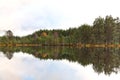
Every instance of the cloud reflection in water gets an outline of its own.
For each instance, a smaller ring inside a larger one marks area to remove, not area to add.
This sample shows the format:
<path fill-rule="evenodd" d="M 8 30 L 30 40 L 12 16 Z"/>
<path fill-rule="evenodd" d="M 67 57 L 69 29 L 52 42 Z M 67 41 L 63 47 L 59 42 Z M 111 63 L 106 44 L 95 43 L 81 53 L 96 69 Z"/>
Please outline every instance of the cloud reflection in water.
<path fill-rule="evenodd" d="M 108 77 L 103 76 L 105 75 L 99 75 L 103 77 L 100 77 L 95 73 L 94 72 L 93 68 L 92 70 L 92 65 L 90 65 L 86 67 L 81 66 L 81 65 L 76 62 L 75 63 L 71 62 L 70 62 L 67 60 L 49 60 L 51 59 L 45 60 L 41 59 L 41 60 L 37 58 L 36 58 L 33 56 L 25 53 L 19 52 L 20 53 L 15 53 L 13 54 L 13 58 L 11 60 L 7 59 L 3 53 L 0 53 L 0 80 L 98 80 L 99 78 L 102 79 L 108 79 Z M 111 80 L 114 79 L 113 77 Z M 115 75 L 111 76 L 114 77 L 114 76 Z"/>
<path fill-rule="evenodd" d="M 1 52 L 0 57 L 0 67 L 1 65 L 0 72 L 0 80 L 13 80 L 11 79 L 18 80 L 78 80 L 80 79 L 78 75 L 77 74 L 77 70 L 73 68 L 69 65 L 67 64 L 70 63 L 66 60 L 61 60 L 63 61 L 57 60 L 41 60 L 37 59 L 31 55 L 27 54 L 23 54 L 22 52 L 18 53 L 15 53 L 12 59 L 10 60 L 5 57 Z"/>

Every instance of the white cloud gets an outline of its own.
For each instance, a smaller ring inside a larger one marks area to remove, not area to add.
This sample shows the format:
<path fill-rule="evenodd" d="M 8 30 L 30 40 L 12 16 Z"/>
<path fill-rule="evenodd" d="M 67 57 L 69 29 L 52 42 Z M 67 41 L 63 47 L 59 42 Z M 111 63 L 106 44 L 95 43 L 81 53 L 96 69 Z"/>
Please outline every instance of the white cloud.
<path fill-rule="evenodd" d="M 39 59 L 34 57 L 31 55 L 25 53 L 23 54 L 22 52 L 16 53 L 14 53 L 13 58 L 10 60 L 6 58 L 3 54 L 3 53 L 0 52 L 0 80 L 13 80 L 14 77 L 14 80 L 114 80 L 119 80 L 119 78 L 120 74 L 114 74 L 114 73 L 109 76 L 107 76 L 103 74 L 98 75 L 97 72 L 96 74 L 92 68 L 92 65 L 87 65 L 89 66 L 84 67 L 76 62 L 70 62 L 67 60 L 39 60 Z"/>
<path fill-rule="evenodd" d="M 26 31 L 32 32 L 39 29 L 54 29 L 58 28 L 62 29 L 66 29 L 70 27 L 76 27 L 80 25 L 85 23 L 92 24 L 92 23 L 96 17 L 100 16 L 104 17 L 107 15 L 112 15 L 115 17 L 120 17 L 120 13 L 119 9 L 120 5 L 119 4 L 119 0 L 0 0 L 0 27 L 2 30 L 6 30 L 10 29 L 14 31 L 15 34 L 20 35 L 24 35 L 29 33 Z M 25 31 L 27 32 L 23 34 L 17 32 L 22 32 Z"/>
<path fill-rule="evenodd" d="M 0 79 L 3 80 L 9 80 L 7 79 L 12 80 L 14 78 L 16 80 L 57 80 L 55 79 L 60 80 L 64 80 L 68 79 L 71 80 L 69 79 L 75 80 L 73 79 L 80 80 L 78 79 L 77 79 L 76 75 L 73 74 L 76 72 L 76 71 L 66 64 L 63 63 L 63 61 L 56 61 L 48 60 L 44 61 L 46 60 L 41 60 L 37 59 L 30 55 L 24 53 L 24 54 L 20 52 L 19 53 L 15 53 L 12 59 L 10 60 L 9 60 L 6 58 L 5 57 L 1 52 L 0 57 L 0 61 L 3 63 L 0 63 L 1 68 L 0 69 Z M 69 72 L 71 71 L 74 73 Z M 70 76 L 71 75 L 73 76 Z"/>

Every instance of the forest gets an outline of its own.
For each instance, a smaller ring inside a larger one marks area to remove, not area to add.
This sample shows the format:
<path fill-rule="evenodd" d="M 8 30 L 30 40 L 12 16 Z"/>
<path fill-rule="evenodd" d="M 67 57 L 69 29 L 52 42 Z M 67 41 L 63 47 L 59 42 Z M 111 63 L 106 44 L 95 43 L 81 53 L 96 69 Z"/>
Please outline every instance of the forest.
<path fill-rule="evenodd" d="M 10 30 L 7 31 L 5 35 L 0 37 L 0 46 L 7 46 L 5 45 L 11 46 L 15 45 L 18 46 L 22 46 L 23 43 L 25 47 L 27 44 L 31 44 L 31 46 L 41 46 L 39 45 L 53 46 L 57 45 L 62 46 L 71 46 L 69 45 L 76 46 L 82 46 L 82 44 L 87 44 L 88 47 L 91 44 L 97 44 L 103 46 L 113 44 L 120 44 L 120 21 L 118 17 L 117 18 L 113 18 L 110 14 L 110 16 L 106 16 L 105 18 L 99 17 L 94 20 L 93 25 L 84 24 L 80 26 L 74 28 L 70 28 L 66 30 L 59 29 L 47 30 L 39 30 L 29 35 L 20 37 L 18 36 L 14 36 L 12 31 Z"/>

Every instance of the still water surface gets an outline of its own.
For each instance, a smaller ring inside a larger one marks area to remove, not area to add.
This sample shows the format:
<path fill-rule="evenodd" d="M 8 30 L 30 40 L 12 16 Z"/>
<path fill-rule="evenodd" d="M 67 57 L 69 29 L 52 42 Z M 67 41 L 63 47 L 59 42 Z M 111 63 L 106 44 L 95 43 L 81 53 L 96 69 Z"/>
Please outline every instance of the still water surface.
<path fill-rule="evenodd" d="M 0 80 L 120 80 L 120 56 L 119 49 L 82 49 L 64 48 L 55 48 L 49 49 L 43 48 L 45 49 L 37 48 L 26 48 L 20 49 L 22 48 L 16 49 L 12 49 L 8 48 L 10 49 L 2 49 L 0 53 Z"/>

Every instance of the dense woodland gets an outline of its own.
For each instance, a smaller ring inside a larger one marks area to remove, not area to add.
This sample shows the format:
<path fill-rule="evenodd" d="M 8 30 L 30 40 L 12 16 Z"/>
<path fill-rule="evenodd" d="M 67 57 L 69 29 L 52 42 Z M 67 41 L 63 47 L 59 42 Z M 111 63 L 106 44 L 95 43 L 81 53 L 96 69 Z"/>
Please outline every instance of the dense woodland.
<path fill-rule="evenodd" d="M 120 22 L 119 18 L 114 18 L 111 16 L 107 16 L 104 18 L 100 17 L 96 18 L 94 22 L 93 21 L 93 25 L 84 24 L 76 28 L 70 28 L 67 30 L 41 30 L 37 31 L 30 35 L 24 36 L 23 37 L 15 36 L 13 34 L 11 30 L 10 32 L 10 30 L 6 32 L 6 35 L 0 37 L 0 43 L 8 44 L 12 43 L 11 44 L 17 43 L 24 44 L 22 43 L 26 44 L 30 43 L 35 44 L 52 45 L 61 45 L 70 44 L 68 45 L 72 44 L 76 45 L 81 44 L 119 44 L 120 42 Z"/>

